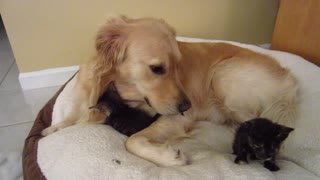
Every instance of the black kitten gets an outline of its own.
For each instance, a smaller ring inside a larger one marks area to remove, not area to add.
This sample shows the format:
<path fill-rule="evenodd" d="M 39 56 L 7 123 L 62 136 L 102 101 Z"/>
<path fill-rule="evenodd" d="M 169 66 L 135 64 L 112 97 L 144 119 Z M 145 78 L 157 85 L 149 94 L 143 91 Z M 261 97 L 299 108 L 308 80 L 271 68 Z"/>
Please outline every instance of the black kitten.
<path fill-rule="evenodd" d="M 290 132 L 295 129 L 287 127 L 274 123 L 267 119 L 261 118 L 251 120 L 247 121 L 241 124 L 236 133 L 233 145 L 233 153 L 237 156 L 234 162 L 238 164 L 242 161 L 248 163 L 247 156 L 249 155 L 250 159 L 255 160 L 264 160 L 264 167 L 272 171 L 276 171 L 280 169 L 275 163 L 275 157 L 279 149 L 281 144 L 288 136 Z"/>
<path fill-rule="evenodd" d="M 124 101 L 119 94 L 113 81 L 108 86 L 106 91 L 99 97 L 97 105 L 90 107 L 97 109 L 101 112 L 106 113 L 107 109 L 110 111 L 110 115 L 107 118 L 106 124 L 108 124 L 121 133 L 129 136 L 147 127 L 159 118 L 159 114 L 152 116 L 142 110 L 134 108 L 129 107 Z"/>

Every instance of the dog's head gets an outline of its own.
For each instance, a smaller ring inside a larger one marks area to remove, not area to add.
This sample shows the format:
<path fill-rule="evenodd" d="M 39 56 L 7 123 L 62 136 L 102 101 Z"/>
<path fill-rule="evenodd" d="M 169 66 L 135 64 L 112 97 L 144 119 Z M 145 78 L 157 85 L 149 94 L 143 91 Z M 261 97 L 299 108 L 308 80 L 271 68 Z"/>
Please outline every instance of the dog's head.
<path fill-rule="evenodd" d="M 98 33 L 96 41 L 96 48 L 98 56 L 103 63 L 116 71 L 116 85 L 122 98 L 130 102 L 145 102 L 155 109 L 158 113 L 166 115 L 181 113 L 185 111 L 191 107 L 191 103 L 182 90 L 177 77 L 177 65 L 181 56 L 175 37 L 175 33 L 172 27 L 162 20 L 150 18 L 136 19 L 132 19 L 122 16 L 110 20 L 102 27 Z"/>

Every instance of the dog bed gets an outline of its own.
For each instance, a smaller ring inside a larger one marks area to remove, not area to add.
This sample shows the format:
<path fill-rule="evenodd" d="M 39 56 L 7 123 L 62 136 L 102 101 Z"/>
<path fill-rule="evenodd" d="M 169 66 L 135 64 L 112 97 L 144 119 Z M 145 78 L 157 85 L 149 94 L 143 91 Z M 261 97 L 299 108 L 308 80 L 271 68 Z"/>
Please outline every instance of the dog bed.
<path fill-rule="evenodd" d="M 281 171 L 271 172 L 263 167 L 262 163 L 258 161 L 252 162 L 247 165 L 239 165 L 232 163 L 235 157 L 231 152 L 233 133 L 225 127 L 203 122 L 203 129 L 195 131 L 193 138 L 183 140 L 179 145 L 192 162 L 190 165 L 173 167 L 159 167 L 152 163 L 128 153 L 124 145 L 127 137 L 117 132 L 107 125 L 95 124 L 79 124 L 69 127 L 43 138 L 39 135 L 43 129 L 58 122 L 51 122 L 54 111 L 56 99 L 60 97 L 59 101 L 63 101 L 63 87 L 44 107 L 40 112 L 26 141 L 23 156 L 23 167 L 25 179 L 112 179 L 233 179 L 320 179 L 320 92 L 320 68 L 312 64 L 300 57 L 289 53 L 264 49 L 256 46 L 231 42 L 226 42 L 272 56 L 279 61 L 281 65 L 290 69 L 297 77 L 301 85 L 301 111 L 293 132 L 285 142 L 277 161 Z M 178 38 L 178 40 L 196 42 L 202 41 L 217 42 L 222 42 L 191 38 Z M 69 83 L 75 80 L 71 79 Z"/>

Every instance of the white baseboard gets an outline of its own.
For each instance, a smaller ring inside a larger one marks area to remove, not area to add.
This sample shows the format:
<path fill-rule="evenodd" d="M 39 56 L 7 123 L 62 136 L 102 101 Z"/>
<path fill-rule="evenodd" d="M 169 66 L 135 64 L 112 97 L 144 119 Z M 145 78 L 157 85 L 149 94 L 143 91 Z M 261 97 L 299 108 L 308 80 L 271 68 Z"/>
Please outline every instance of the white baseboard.
<path fill-rule="evenodd" d="M 266 49 L 270 49 L 271 45 L 270 43 L 266 44 L 259 44 L 258 46 Z"/>
<path fill-rule="evenodd" d="M 62 85 L 68 80 L 79 70 L 79 66 L 71 66 L 69 67 L 55 68 L 37 71 L 25 73 L 21 73 L 19 74 L 19 78 L 20 84 L 23 90 L 27 90 L 34 89 L 49 87 L 56 86 L 60 86 Z"/>

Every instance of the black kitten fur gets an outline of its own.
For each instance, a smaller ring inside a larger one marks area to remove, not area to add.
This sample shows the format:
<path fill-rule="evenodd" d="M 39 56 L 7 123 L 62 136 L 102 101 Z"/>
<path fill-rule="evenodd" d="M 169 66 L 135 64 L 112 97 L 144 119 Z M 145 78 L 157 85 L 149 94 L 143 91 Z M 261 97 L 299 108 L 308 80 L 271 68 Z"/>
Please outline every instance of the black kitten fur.
<path fill-rule="evenodd" d="M 248 154 L 251 160 L 264 160 L 264 167 L 272 171 L 276 171 L 280 169 L 275 163 L 275 157 L 279 150 L 281 143 L 286 139 L 293 128 L 286 127 L 272 122 L 270 120 L 262 118 L 257 118 L 252 120 L 247 121 L 241 124 L 236 133 L 233 145 L 233 152 L 236 156 L 235 163 L 239 164 L 241 161 L 248 162 L 247 158 Z"/>
<path fill-rule="evenodd" d="M 147 127 L 160 117 L 158 115 L 152 116 L 142 110 L 134 108 L 129 107 L 124 101 L 119 94 L 114 83 L 115 82 L 111 82 L 104 93 L 99 97 L 97 105 L 90 108 L 96 108 L 103 112 L 106 108 L 112 113 L 107 117 L 106 124 L 111 126 L 119 132 L 128 136 L 129 136 Z"/>

